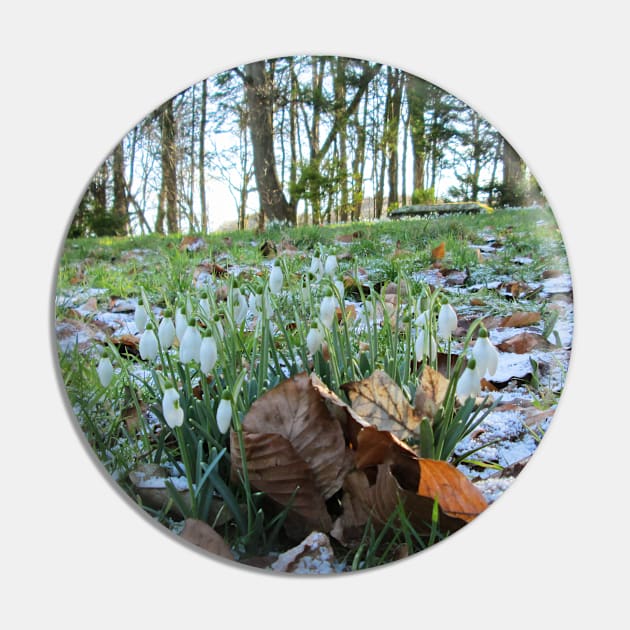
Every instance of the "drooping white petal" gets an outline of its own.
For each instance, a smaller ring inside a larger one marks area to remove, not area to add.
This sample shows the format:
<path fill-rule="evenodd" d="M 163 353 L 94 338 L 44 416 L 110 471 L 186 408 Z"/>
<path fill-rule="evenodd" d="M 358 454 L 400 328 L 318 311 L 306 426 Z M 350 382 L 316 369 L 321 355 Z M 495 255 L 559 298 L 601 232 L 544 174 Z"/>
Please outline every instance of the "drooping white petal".
<path fill-rule="evenodd" d="M 106 388 L 110 383 L 112 379 L 113 375 L 113 367 L 111 361 L 108 356 L 104 356 L 100 358 L 97 368 L 97 373 L 102 386 Z"/>
<path fill-rule="evenodd" d="M 175 315 L 175 323 L 176 335 L 181 344 L 181 342 L 188 326 L 188 321 L 185 315 L 182 310 L 178 308 Z"/>
<path fill-rule="evenodd" d="M 498 351 L 494 345 L 490 341 L 488 337 L 479 336 L 476 341 L 473 347 L 472 354 L 476 361 L 477 369 L 478 374 L 482 377 L 487 374 L 491 376 L 495 374 L 498 367 L 499 356 Z"/>
<path fill-rule="evenodd" d="M 186 330 L 180 344 L 180 361 L 185 364 L 189 363 L 193 360 L 199 362 L 200 358 L 199 354 L 201 343 L 201 335 L 196 326 L 191 326 L 189 325 Z"/>
<path fill-rule="evenodd" d="M 206 296 L 202 296 L 199 303 L 199 310 L 203 317 L 209 320 L 210 316 L 210 304 L 209 300 Z"/>
<path fill-rule="evenodd" d="M 158 338 L 163 349 L 169 349 L 173 343 L 176 333 L 175 327 L 173 321 L 171 317 L 164 317 L 161 321 L 158 327 Z"/>
<path fill-rule="evenodd" d="M 139 351 L 140 355 L 143 360 L 153 360 L 157 357 L 158 351 L 158 340 L 153 329 L 147 327 L 140 337 L 139 346 Z"/>
<path fill-rule="evenodd" d="M 449 303 L 446 303 L 441 306 L 438 316 L 438 335 L 442 338 L 449 339 L 457 327 L 457 316 L 455 311 Z"/>
<path fill-rule="evenodd" d="M 143 305 L 139 303 L 136 307 L 134 313 L 134 323 L 138 332 L 143 333 L 145 329 L 146 325 L 148 321 L 148 315 Z"/>
<path fill-rule="evenodd" d="M 235 289 L 233 295 L 234 320 L 238 326 L 244 321 L 248 311 L 248 304 L 246 299 L 241 292 L 240 289 Z"/>
<path fill-rule="evenodd" d="M 417 362 L 420 362 L 427 358 L 431 361 L 435 361 L 437 354 L 437 345 L 434 339 L 432 339 L 431 335 L 422 328 L 420 328 L 417 333 L 414 348 Z"/>
<path fill-rule="evenodd" d="M 331 295 L 327 295 L 322 298 L 320 306 L 320 319 L 323 324 L 329 329 L 332 325 L 333 321 L 336 314 L 336 308 L 337 304 L 335 298 Z"/>
<path fill-rule="evenodd" d="M 274 264 L 270 273 L 269 280 L 269 288 L 270 292 L 274 295 L 280 294 L 282 288 L 283 280 L 283 273 L 281 268 L 279 264 Z"/>
<path fill-rule="evenodd" d="M 462 405 L 470 396 L 475 397 L 480 394 L 481 390 L 480 378 L 475 366 L 473 367 L 467 366 L 464 370 L 457 383 L 456 388 L 456 396 Z"/>
<path fill-rule="evenodd" d="M 169 427 L 172 428 L 182 425 L 184 420 L 184 412 L 180 405 L 180 399 L 179 394 L 173 387 L 169 387 L 164 391 L 162 403 L 162 409 L 164 418 Z"/>
<path fill-rule="evenodd" d="M 320 256 L 313 256 L 311 260 L 310 269 L 309 268 L 310 273 L 314 276 L 316 280 L 320 280 L 323 275 L 324 271 L 323 265 Z"/>
<path fill-rule="evenodd" d="M 202 372 L 207 376 L 211 371 L 216 363 L 217 359 L 217 346 L 214 337 L 210 336 L 204 336 L 201 342 L 200 351 L 200 364 Z"/>
<path fill-rule="evenodd" d="M 219 403 L 216 414 L 216 419 L 219 430 L 224 435 L 229 429 L 231 424 L 232 414 L 232 410 L 231 401 L 227 399 L 222 398 Z"/>
<path fill-rule="evenodd" d="M 323 337 L 322 333 L 318 327 L 311 327 L 307 335 L 306 341 L 309 352 L 313 354 L 322 347 Z"/>
<path fill-rule="evenodd" d="M 333 277 L 337 270 L 338 266 L 337 258 L 333 253 L 327 256 L 324 267 L 324 271 L 328 276 Z"/>

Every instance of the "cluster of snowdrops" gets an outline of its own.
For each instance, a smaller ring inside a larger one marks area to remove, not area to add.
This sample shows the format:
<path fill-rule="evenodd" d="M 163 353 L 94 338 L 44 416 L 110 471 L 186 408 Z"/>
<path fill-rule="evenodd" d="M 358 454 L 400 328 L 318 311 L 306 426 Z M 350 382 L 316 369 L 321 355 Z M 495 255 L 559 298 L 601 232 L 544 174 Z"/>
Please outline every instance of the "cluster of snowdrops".
<path fill-rule="evenodd" d="M 369 371 L 385 368 L 402 387 L 418 378 L 423 365 L 436 366 L 438 352 L 448 353 L 451 371 L 452 337 L 459 323 L 456 311 L 443 294 L 424 285 L 413 296 L 406 278 L 399 279 L 397 296 L 387 301 L 378 291 L 363 291 L 362 285 L 348 269 L 342 276 L 336 255 L 317 252 L 312 256 L 309 269 L 303 269 L 294 284 L 285 259 L 277 256 L 268 272 L 248 283 L 230 275 L 224 279 L 213 278 L 203 289 L 179 296 L 163 309 L 154 308 L 143 289 L 134 314 L 134 321 L 139 337 L 138 353 L 143 364 L 151 365 L 161 401 L 160 409 L 163 420 L 171 429 L 182 426 L 187 418 L 187 402 L 191 399 L 190 387 L 200 383 L 206 388 L 206 401 L 220 435 L 227 434 L 231 426 L 238 430 L 241 419 L 255 399 L 283 378 L 304 370 L 313 370 L 335 391 L 344 382 L 365 377 Z M 482 379 L 491 377 L 497 369 L 499 355 L 481 321 L 469 326 L 467 337 L 459 345 L 458 354 L 467 358 L 449 377 L 457 380 L 451 394 L 461 404 L 480 395 Z M 110 343 L 105 349 L 96 368 L 101 384 L 107 389 L 115 374 L 115 365 L 122 360 Z M 358 291 L 359 301 L 346 302 L 345 294 L 349 285 Z M 211 392 L 207 387 L 209 382 L 215 383 Z"/>

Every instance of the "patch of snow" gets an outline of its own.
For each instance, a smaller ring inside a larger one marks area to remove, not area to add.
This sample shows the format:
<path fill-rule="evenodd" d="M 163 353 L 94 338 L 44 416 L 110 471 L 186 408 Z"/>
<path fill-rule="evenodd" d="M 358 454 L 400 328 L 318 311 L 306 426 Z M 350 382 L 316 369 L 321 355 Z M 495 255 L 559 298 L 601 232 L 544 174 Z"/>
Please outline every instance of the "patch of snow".
<path fill-rule="evenodd" d="M 473 483 L 481 492 L 488 503 L 490 504 L 497 500 L 510 486 L 515 479 L 512 477 L 507 477 L 503 478 L 497 477 L 491 477 L 493 478 L 484 479 L 473 482 Z"/>
<path fill-rule="evenodd" d="M 544 279 L 542 283 L 543 287 L 543 293 L 548 295 L 555 294 L 570 293 L 572 290 L 572 283 L 570 274 L 565 273 L 559 276 L 550 278 Z"/>

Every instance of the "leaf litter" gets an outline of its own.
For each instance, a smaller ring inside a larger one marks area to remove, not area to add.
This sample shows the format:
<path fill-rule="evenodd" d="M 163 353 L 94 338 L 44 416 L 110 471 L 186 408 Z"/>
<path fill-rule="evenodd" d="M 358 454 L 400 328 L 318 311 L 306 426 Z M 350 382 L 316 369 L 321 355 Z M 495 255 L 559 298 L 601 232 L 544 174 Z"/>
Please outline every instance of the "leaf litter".
<path fill-rule="evenodd" d="M 455 498 L 469 497 L 470 503 L 453 507 L 442 490 L 441 515 L 459 527 L 499 498 L 529 460 L 552 419 L 556 401 L 563 387 L 571 348 L 573 329 L 572 285 L 569 273 L 550 273 L 539 282 L 514 282 L 509 278 L 476 284 L 468 276 L 448 287 L 446 275 L 436 268 L 415 272 L 410 278 L 443 287 L 456 297 L 494 289 L 501 297 L 515 300 L 512 311 L 488 324 L 491 342 L 500 349 L 498 369 L 490 382 L 501 402 L 455 449 L 456 458 L 475 451 L 454 467 L 444 462 L 423 461 L 402 442 L 418 427 L 413 407 L 395 394 L 390 384 L 377 373 L 370 383 L 345 385 L 352 405 L 347 405 L 313 376 L 288 379 L 256 401 L 243 421 L 247 459 L 253 483 L 279 502 L 294 501 L 296 486 L 301 494 L 291 510 L 299 516 L 293 525 L 306 537 L 298 546 L 264 562 L 274 570 L 304 573 L 340 572 L 348 569 L 329 554 L 330 536 L 351 540 L 358 525 L 364 525 L 367 512 L 384 520 L 394 507 L 393 497 L 409 494 L 408 508 L 421 514 L 417 523 L 426 522 L 429 505 L 426 500 L 436 488 L 466 487 Z M 86 353 L 109 338 L 138 335 L 132 316 L 138 299 L 106 299 L 108 290 L 83 288 L 75 283 L 56 298 L 57 308 L 75 315 L 57 319 L 56 332 L 62 353 L 76 344 Z M 244 265 L 215 265 L 212 261 L 199 267 L 192 283 L 215 289 L 225 274 L 258 273 L 258 268 Z M 199 525 L 188 518 L 181 537 L 226 558 L 231 556 L 206 522 Z M 151 476 L 136 470 L 136 490 L 161 490 L 167 478 L 177 490 L 188 492 L 185 478 L 162 471 Z M 544 324 L 536 305 L 543 302 L 558 314 L 551 330 L 543 337 Z M 342 516 L 333 519 L 326 509 L 326 499 L 341 493 L 344 509 Z M 502 249 L 490 234 L 479 250 L 490 258 Z M 415 407 L 430 411 L 431 396 L 416 396 Z M 351 299 L 344 300 L 361 320 L 363 305 Z M 285 461 L 285 469 L 271 474 L 267 462 Z M 538 390 L 542 382 L 552 402 L 546 406 Z M 232 445 L 233 469 L 239 469 L 239 450 Z M 534 260 L 523 257 L 512 262 L 529 267 Z M 445 256 L 441 242 L 433 257 L 439 261 Z M 373 392 L 378 389 L 388 392 L 386 403 Z M 318 418 L 322 429 L 312 432 L 312 420 Z M 371 272 L 367 268 L 359 281 L 368 282 Z M 337 241 L 347 245 L 357 240 L 353 237 Z M 300 417 L 310 430 L 299 429 Z M 475 313 L 487 305 L 481 299 Z M 316 436 L 305 443 L 304 435 Z M 298 423 L 281 422 L 290 417 Z M 162 309 L 154 307 L 158 318 Z M 457 352 L 457 338 L 452 349 Z M 271 404 L 265 397 L 274 396 Z M 448 480 L 440 486 L 442 476 Z"/>

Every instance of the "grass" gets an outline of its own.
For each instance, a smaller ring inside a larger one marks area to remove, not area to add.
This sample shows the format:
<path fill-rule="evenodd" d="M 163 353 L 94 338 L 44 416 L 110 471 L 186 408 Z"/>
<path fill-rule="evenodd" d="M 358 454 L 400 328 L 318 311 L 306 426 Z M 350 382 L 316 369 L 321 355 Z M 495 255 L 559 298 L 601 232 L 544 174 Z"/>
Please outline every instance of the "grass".
<path fill-rule="evenodd" d="M 316 320 L 320 301 L 329 281 L 309 285 L 307 302 L 301 296 L 302 283 L 313 252 L 336 253 L 340 258 L 340 271 L 355 279 L 347 291 L 362 309 L 387 310 L 381 290 L 390 282 L 396 283 L 398 294 L 396 320 L 368 321 L 362 329 L 348 319 L 324 330 L 327 356 L 319 349 L 312 357 L 313 368 L 327 385 L 342 397 L 341 384 L 362 379 L 377 369 L 386 370 L 412 401 L 420 374 L 414 365 L 412 301 L 404 296 L 401 287 L 438 308 L 439 291 L 432 290 L 416 273 L 431 267 L 431 250 L 444 241 L 446 253 L 441 268 L 467 271 L 466 285 L 479 284 L 477 291 L 443 289 L 456 309 L 472 321 L 486 314 L 508 314 L 515 305 L 488 285 L 502 278 L 528 283 L 539 279 L 543 269 L 568 270 L 563 246 L 549 209 L 518 209 L 478 215 L 464 215 L 327 226 L 273 227 L 261 235 L 248 232 L 204 235 L 206 250 L 180 251 L 181 235 L 67 240 L 58 271 L 56 317 L 92 322 L 92 314 L 77 315 L 72 297 L 98 288 L 97 311 L 107 311 L 111 297 L 130 298 L 143 302 L 157 323 L 160 309 L 199 303 L 200 291 L 192 280 L 207 261 L 226 267 L 238 266 L 241 289 L 251 295 L 265 288 L 270 262 L 259 249 L 264 241 L 293 243 L 298 252 L 281 256 L 287 291 L 269 301 L 275 315 L 264 310 L 253 330 L 231 318 L 232 297 L 225 303 L 213 302 L 211 314 L 201 316 L 194 305 L 192 313 L 207 328 L 215 331 L 220 359 L 207 380 L 196 367 L 178 363 L 176 351 L 163 349 L 153 365 L 134 356 L 121 356 L 118 346 L 109 345 L 118 372 L 106 389 L 95 374 L 95 353 L 103 344 L 79 350 L 78 345 L 58 352 L 67 393 L 87 440 L 108 471 L 147 513 L 176 531 L 183 517 L 199 518 L 217 526 L 232 548 L 243 557 L 265 553 L 284 545 L 282 527 L 287 511 L 269 512 L 266 497 L 248 485 L 246 465 L 241 479 L 231 479 L 228 437 L 217 430 L 216 417 L 218 401 L 228 388 L 233 394 L 233 428 L 237 431 L 252 403 L 282 380 L 287 372 L 293 375 L 310 363 L 305 341 L 309 322 Z M 419 537 L 400 506 L 380 530 L 369 524 L 349 563 L 355 569 L 383 564 L 399 556 L 401 545 L 411 554 L 445 537 L 434 522 L 429 537 Z M 454 409 L 454 385 L 434 427 L 425 422 L 418 439 L 425 454 L 449 460 L 457 443 L 476 426 L 484 411 L 470 403 Z M 165 503 L 157 507 L 148 504 L 129 480 L 129 474 L 143 465 L 160 465 L 184 474 L 188 485 L 188 495 L 167 482 Z M 167 380 L 179 384 L 186 423 L 181 427 L 168 427 L 160 405 Z M 504 247 L 484 262 L 477 251 L 491 236 Z M 550 332 L 556 321 L 544 302 L 522 305 L 542 311 L 544 330 Z M 513 263 L 517 256 L 529 256 L 535 261 L 527 266 Z M 348 244 L 338 242 L 339 235 L 360 235 Z M 220 282 L 232 296 L 232 280 Z M 222 335 L 216 328 L 215 314 L 225 329 Z M 483 303 L 483 307 L 470 306 L 472 296 Z M 549 400 L 545 389 L 538 399 Z M 193 394 L 200 386 L 204 398 Z"/>

